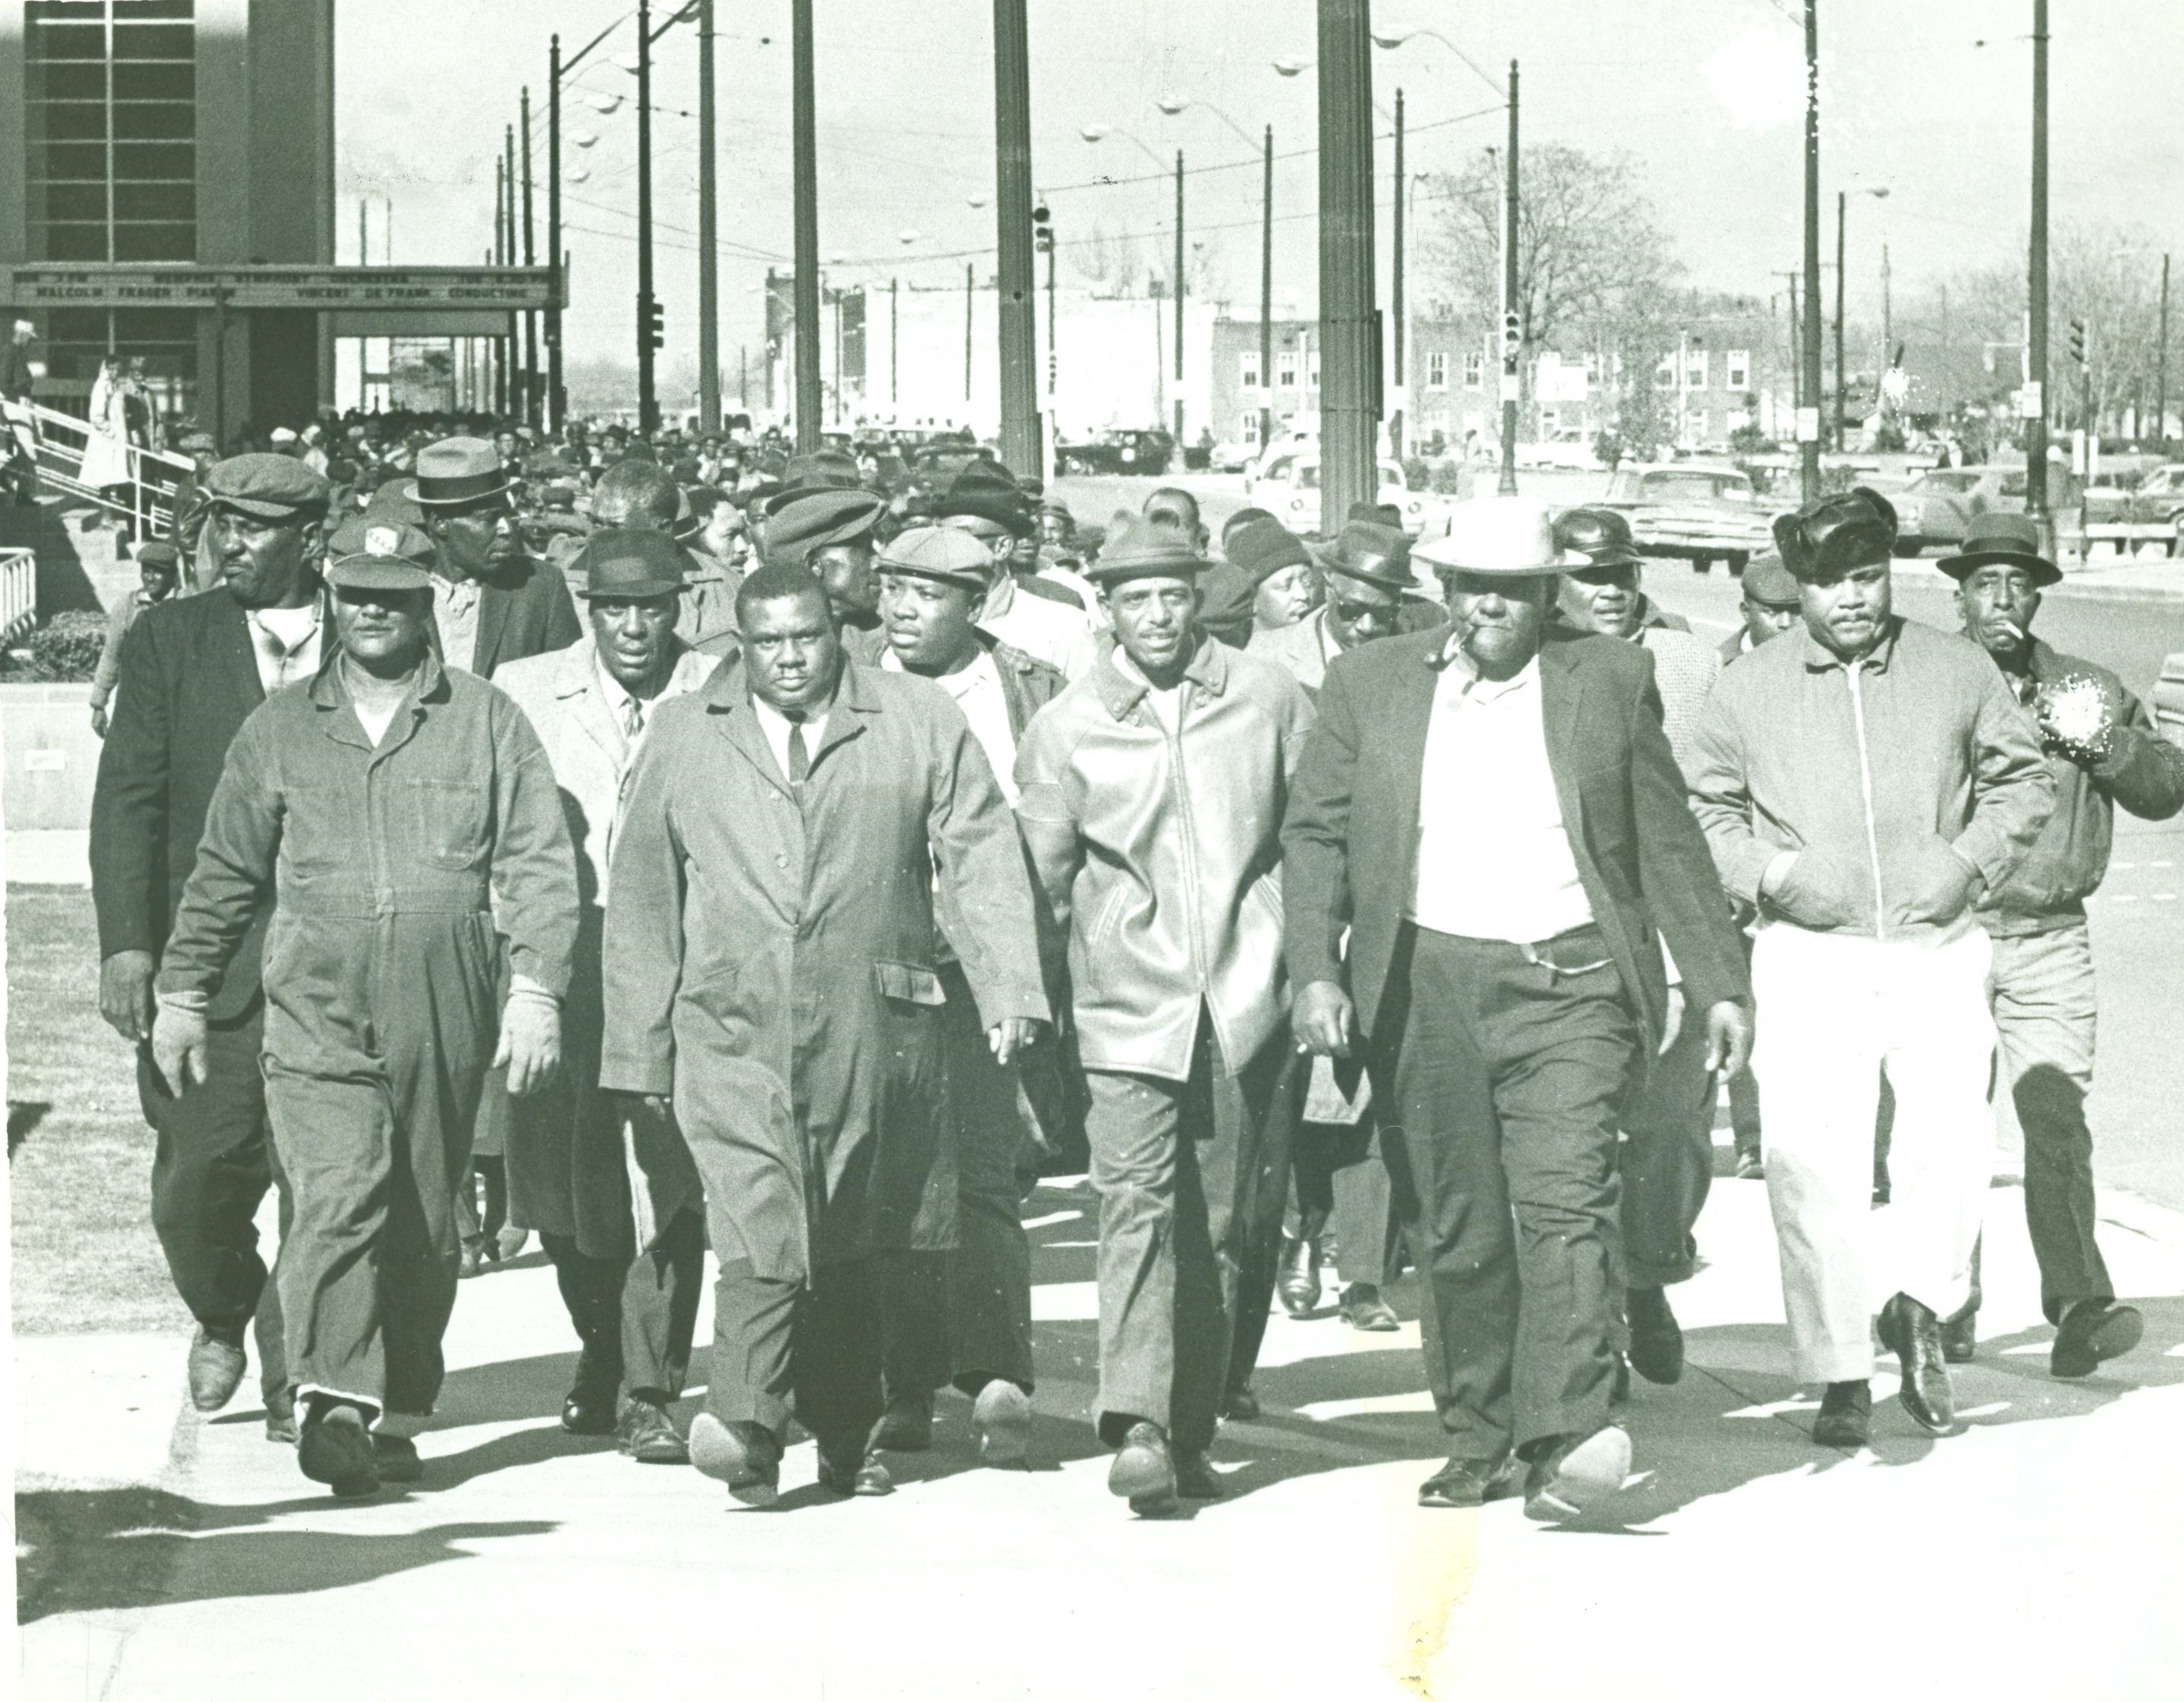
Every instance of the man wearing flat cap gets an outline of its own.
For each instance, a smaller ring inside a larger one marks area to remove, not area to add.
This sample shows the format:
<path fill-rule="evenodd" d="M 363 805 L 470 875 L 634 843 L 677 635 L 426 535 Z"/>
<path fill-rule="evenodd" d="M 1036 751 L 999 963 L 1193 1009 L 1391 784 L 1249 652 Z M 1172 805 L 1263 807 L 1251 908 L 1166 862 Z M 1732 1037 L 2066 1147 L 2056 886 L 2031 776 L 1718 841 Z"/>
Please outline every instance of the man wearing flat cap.
<path fill-rule="evenodd" d="M 432 571 L 438 581 L 432 612 L 443 662 L 488 679 L 501 664 L 577 642 L 582 632 L 562 576 L 526 554 L 510 487 L 515 439 L 503 431 L 503 450 L 480 438 L 453 437 L 437 442 L 418 452 L 415 477 L 402 492 L 424 512 L 426 530 L 437 546 Z"/>
<path fill-rule="evenodd" d="M 1028 1443 L 1033 1382 L 1029 1242 L 1021 1222 L 1021 1205 L 1035 1185 L 1046 1138 L 1041 1121 L 1066 1115 L 1055 1047 L 1041 1046 L 1005 1068 L 989 1052 L 958 952 L 943 935 L 935 965 L 947 998 L 942 1007 L 951 1124 L 957 1150 L 958 1246 L 949 1254 L 904 1254 L 889 1272 L 886 1288 L 888 1411 L 874 1439 L 881 1448 L 919 1449 L 929 1443 L 934 1390 L 949 1382 L 971 1399 L 983 1456 L 990 1465 L 1022 1463 Z M 877 562 L 885 642 L 878 665 L 933 681 L 961 709 L 1009 804 L 1017 802 L 1014 771 L 1018 743 L 1033 717 L 1067 685 L 1059 671 L 996 640 L 976 625 L 991 573 L 991 553 L 974 537 L 947 527 L 914 526 L 883 547 Z"/>
<path fill-rule="evenodd" d="M 155 539 L 137 545 L 136 554 L 140 576 L 140 585 L 117 600 L 109 616 L 105 637 L 88 697 L 93 731 L 103 739 L 109 724 L 108 707 L 119 673 L 122 649 L 127 633 L 140 615 L 175 595 L 180 575 L 180 558 L 175 544 L 165 540 Z"/>
<path fill-rule="evenodd" d="M 1245 1392 L 1265 1313 L 1303 1071 L 1292 1067 L 1281 956 L 1279 820 L 1313 710 L 1304 690 L 1279 666 L 1207 638 L 1197 630 L 1201 553 L 1177 528 L 1134 521 L 1112 537 L 1092 570 L 1116 636 L 1115 648 L 1032 720 L 1017 751 L 1018 818 L 1052 916 L 1066 939 L 1079 1055 L 1088 1079 L 1091 1182 L 1099 1196 L 1100 1436 L 1116 1453 L 1108 1487 L 1139 1511 L 1156 1514 L 1221 1492 L 1206 1458 L 1223 1402 Z"/>
<path fill-rule="evenodd" d="M 2049 1357 L 2053 1376 L 2080 1377 L 2137 1343 L 2143 1323 L 2137 1310 L 2120 1305 L 2095 1238 L 2096 1205 L 2086 1107 L 2092 1086 L 2098 994 L 2084 902 L 2104 879 L 2118 806 L 2142 820 L 2168 820 L 2184 809 L 2184 750 L 2161 738 L 2144 706 L 2109 669 L 2058 652 L 2032 632 L 2044 590 L 2063 576 L 2041 550 L 2036 526 L 2023 514 L 1990 512 L 1969 523 L 1960 552 L 1938 564 L 1955 581 L 1964 635 L 1992 656 L 2016 698 L 2033 713 L 2055 789 L 2055 809 L 2013 873 L 1980 899 L 1977 919 L 1992 939 L 1991 1003 L 1997 1035 L 1993 1103 L 2006 1147 L 2020 1149 L 2027 1226 L 2041 1273 L 2042 1310 L 2057 1331 Z M 1972 1357 L 1978 1291 L 1970 1304 L 1943 1325 L 1944 1347 L 1953 1359 Z"/>
<path fill-rule="evenodd" d="M 879 526 L 888 510 L 883 498 L 851 486 L 813 486 L 784 492 L 768 500 L 761 538 L 765 561 L 807 568 L 823 585 L 838 626 L 849 633 L 877 633 L 880 626 L 877 582 L 872 568 Z"/>
<path fill-rule="evenodd" d="M 1780 552 L 1770 550 L 1752 559 L 1741 577 L 1740 627 L 1719 647 L 1724 666 L 1775 638 L 1802 626 L 1802 598 L 1797 581 L 1784 565 Z"/>
<path fill-rule="evenodd" d="M 1036 572 L 1036 553 L 1020 558 L 1020 547 L 1036 540 L 1037 530 L 1029 503 L 1006 469 L 983 460 L 967 466 L 930 499 L 928 513 L 941 525 L 977 538 L 989 552 L 989 586 L 982 606 L 980 626 L 996 637 L 1076 679 L 1089 670 L 1099 654 L 1094 611 L 1085 607 L 1080 592 Z"/>
<path fill-rule="evenodd" d="M 293 1193 L 293 1224 L 278 1260 L 283 1315 L 291 1322 L 302 1473 L 348 1497 L 423 1475 L 414 1439 L 430 1417 L 444 1372 L 441 1342 L 455 1298 L 459 1250 L 454 1204 L 483 1075 L 504 1065 L 512 1094 L 541 1086 L 558 1065 L 559 1003 L 568 984 L 577 905 L 573 861 L 550 767 L 523 714 L 497 688 L 439 660 L 430 642 L 435 545 L 423 532 L 355 518 L 328 548 L 337 640 L 315 675 L 274 692 L 247 719 L 230 748 L 158 976 L 153 1065 L 178 1098 L 209 1092 L 210 1014 L 261 910 L 267 909 L 262 1065 L 273 1142 Z M 496 1009 L 496 929 L 509 940 L 510 992 Z"/>
<path fill-rule="evenodd" d="M 1751 971 L 1763 1021 L 1753 1061 L 1769 1145 L 1767 1171 L 1796 1375 L 1825 1386 L 1814 1438 L 1828 1447 L 1860 1447 L 1869 1438 L 1874 1321 L 1868 1295 L 1883 1296 L 1879 1338 L 1902 1362 L 1901 1403 L 1920 1429 L 1942 1434 L 1955 1423 L 1941 1322 L 1964 1308 L 1992 1163 L 1993 1126 L 1986 1091 L 1996 1036 L 1985 989 L 1994 955 L 1977 907 L 2004 887 L 2053 810 L 2055 782 L 2016 697 L 1980 646 L 1893 615 L 1890 573 L 1897 520 L 1886 498 L 1861 487 L 1777 520 L 1775 541 L 1800 589 L 1804 626 L 1724 669 L 1700 721 L 1692 767 L 1692 802 L 1726 888 L 1759 915 Z M 1892 1203 L 1877 1223 L 1870 1210 L 1876 1105 L 1884 1071 L 1896 1096 Z"/>
<path fill-rule="evenodd" d="M 1446 534 L 1413 545 L 1445 587 L 1451 626 L 1355 648 L 1329 666 L 1284 832 L 1288 948 L 1298 1042 L 1317 1053 L 1366 1059 L 1379 1113 L 1402 1137 L 1383 1145 L 1407 1242 L 1420 1271 L 1426 1368 L 1450 1459 L 1418 1491 L 1422 1505 L 1474 1506 L 1503 1488 L 1521 1460 L 1528 1514 L 1563 1520 L 1613 1499 L 1628 1477 L 1630 1439 L 1610 1421 L 1615 1380 L 1613 1276 L 1620 1255 L 1616 1156 L 1622 1102 L 1669 1021 L 1663 948 L 1678 965 L 1709 1069 L 1734 1069 L 1749 1044 L 1748 987 L 1731 918 L 1662 728 L 1648 651 L 1591 634 L 1542 639 L 1566 558 L 1542 503 L 1500 496 L 1457 504 Z"/>
<path fill-rule="evenodd" d="M 682 643 L 677 632 L 685 553 L 660 532 L 608 529 L 593 534 L 577 560 L 590 632 L 575 646 L 509 665 L 496 678 L 538 733 L 554 770 L 576 855 L 580 909 L 571 981 L 563 1004 L 561 1076 L 545 1090 L 510 1104 L 505 1157 L 511 1218 L 539 1233 L 582 1348 L 575 1381 L 562 1406 L 561 1425 L 573 1434 L 615 1434 L 622 1453 L 644 1463 L 682 1463 L 688 1454 L 666 1409 L 680 1395 L 691 1352 L 704 1245 L 703 1193 L 687 1148 L 672 1122 L 598 1086 L 603 1021 L 600 960 L 610 852 L 628 775 L 659 707 L 699 687 L 718 662 Z"/>
<path fill-rule="evenodd" d="M 219 563 L 222 579 L 200 596 L 170 598 L 143 612 L 122 643 L 112 717 L 101 754 L 92 803 L 89 849 L 101 950 L 99 1007 L 103 1020 L 139 1048 L 138 1084 L 144 1115 L 158 1137 L 152 1175 L 152 1218 L 179 1293 L 198 1322 L 187 1371 L 191 1397 L 199 1411 L 217 1411 L 231 1399 L 245 1371 L 244 1327 L 255 1318 L 269 1435 L 292 1441 L 293 1426 L 276 1295 L 259 1250 L 254 1216 L 270 1185 L 287 1189 L 270 1150 L 260 1057 L 265 1012 L 258 976 L 263 916 L 239 939 L 217 996 L 207 1004 L 206 1085 L 181 1098 L 152 1066 L 153 986 L 231 743 L 252 711 L 282 686 L 315 676 L 321 660 L 326 599 L 320 571 L 330 492 L 325 480 L 293 458 L 247 454 L 216 463 L 204 478 L 203 549 Z"/>

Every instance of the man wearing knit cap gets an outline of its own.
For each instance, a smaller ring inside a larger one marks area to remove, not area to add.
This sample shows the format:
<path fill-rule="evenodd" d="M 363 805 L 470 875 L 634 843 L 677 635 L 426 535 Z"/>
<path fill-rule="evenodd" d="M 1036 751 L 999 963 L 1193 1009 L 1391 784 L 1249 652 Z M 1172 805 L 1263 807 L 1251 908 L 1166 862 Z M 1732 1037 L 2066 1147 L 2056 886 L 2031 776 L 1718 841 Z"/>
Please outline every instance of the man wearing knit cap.
<path fill-rule="evenodd" d="M 824 586 L 837 624 L 847 632 L 875 632 L 879 626 L 877 582 L 872 568 L 878 545 L 877 530 L 887 511 L 884 499 L 855 487 L 821 486 L 783 493 L 770 500 L 763 531 L 763 547 L 766 563 L 805 567 Z"/>
<path fill-rule="evenodd" d="M 1258 1343 L 1244 1315 L 1269 1296 L 1246 1289 L 1261 1271 L 1269 1288 L 1302 1071 L 1295 1068 L 1285 1028 L 1278 870 L 1280 812 L 1313 710 L 1302 688 L 1281 668 L 1206 638 L 1197 627 L 1202 555 L 1175 527 L 1139 521 L 1110 540 L 1093 570 L 1116 633 L 1116 648 L 1034 719 L 1017 752 L 1018 818 L 1053 917 L 1066 932 L 1079 1051 L 1090 1090 L 1091 1181 L 1099 1196 L 1100 1437 L 1116 1451 L 1108 1488 L 1145 1514 L 1222 1493 L 1206 1457 L 1223 1399 L 1243 1386 Z"/>
<path fill-rule="evenodd" d="M 1316 566 L 1311 550 L 1277 520 L 1259 521 L 1226 536 L 1223 549 L 1228 561 L 1247 575 L 1254 587 L 1254 640 L 1293 626 L 1306 617 L 1316 603 L 1318 587 Z"/>

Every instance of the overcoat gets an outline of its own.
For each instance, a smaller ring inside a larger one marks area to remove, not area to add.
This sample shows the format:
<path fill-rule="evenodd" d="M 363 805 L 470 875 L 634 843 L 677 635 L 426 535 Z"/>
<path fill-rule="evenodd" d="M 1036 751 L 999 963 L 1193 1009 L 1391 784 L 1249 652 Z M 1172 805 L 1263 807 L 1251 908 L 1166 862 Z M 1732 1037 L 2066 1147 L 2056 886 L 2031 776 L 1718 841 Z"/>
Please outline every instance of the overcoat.
<path fill-rule="evenodd" d="M 1011 814 L 963 715 L 936 685 L 847 660 L 805 781 L 792 787 L 767 746 L 740 659 L 722 665 L 705 687 L 661 709 L 634 770 L 611 863 L 603 973 L 606 1022 L 599 1080 L 607 1089 L 669 1096 L 704 1182 L 718 1257 L 749 1260 L 758 1278 L 790 1282 L 884 1248 L 942 1250 L 952 1243 L 957 1179 L 946 1130 L 935 898 L 986 1027 L 1011 1017 L 1046 1021 L 1029 884 Z"/>

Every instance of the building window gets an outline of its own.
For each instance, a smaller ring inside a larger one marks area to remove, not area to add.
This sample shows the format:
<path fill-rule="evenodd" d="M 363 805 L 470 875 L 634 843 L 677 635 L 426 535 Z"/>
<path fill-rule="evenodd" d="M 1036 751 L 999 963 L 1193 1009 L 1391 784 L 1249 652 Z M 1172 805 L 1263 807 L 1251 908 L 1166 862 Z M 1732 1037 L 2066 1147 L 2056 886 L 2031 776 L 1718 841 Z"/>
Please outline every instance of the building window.
<path fill-rule="evenodd" d="M 1447 359 L 1446 352 L 1437 350 L 1429 353 L 1427 363 L 1427 388 L 1433 390 L 1445 390 L 1447 387 Z"/>
<path fill-rule="evenodd" d="M 1727 351 L 1725 381 L 1727 387 L 1733 391 L 1743 391 L 1750 386 L 1750 361 L 1748 351 L 1733 348 Z"/>
<path fill-rule="evenodd" d="M 1296 363 L 1294 351 L 1284 351 L 1277 357 L 1276 370 L 1277 387 L 1283 389 L 1294 389 L 1296 385 Z"/>
<path fill-rule="evenodd" d="M 1669 389 L 1676 387 L 1675 356 L 1672 353 L 1663 353 L 1655 373 L 1655 384 L 1657 388 Z"/>
<path fill-rule="evenodd" d="M 196 259 L 195 54 L 193 0 L 29 0 L 25 8 L 25 104 L 30 236 L 33 256 L 53 261 L 186 261 Z"/>
<path fill-rule="evenodd" d="M 1240 358 L 1240 387 L 1249 390 L 1261 388 L 1261 370 L 1259 352 L 1255 349 L 1244 352 Z"/>
<path fill-rule="evenodd" d="M 1482 387 L 1483 382 L 1485 358 L 1482 351 L 1473 350 L 1465 353 L 1463 363 L 1463 387 L 1468 390 L 1476 391 Z"/>
<path fill-rule="evenodd" d="M 1583 370 L 1585 381 L 1588 387 L 1596 386 L 1602 380 L 1602 357 L 1597 350 L 1587 352 L 1583 358 Z"/>
<path fill-rule="evenodd" d="M 1306 380 L 1306 388 L 1317 390 L 1320 384 L 1320 364 L 1318 353 L 1315 350 L 1308 357 Z"/>
<path fill-rule="evenodd" d="M 1240 416 L 1240 441 L 1247 446 L 1256 446 L 1259 442 L 1260 413 L 1256 410 L 1248 410 Z"/>
<path fill-rule="evenodd" d="M 1709 352 L 1702 348 L 1687 351 L 1685 388 L 1696 390 L 1705 389 L 1708 385 Z"/>

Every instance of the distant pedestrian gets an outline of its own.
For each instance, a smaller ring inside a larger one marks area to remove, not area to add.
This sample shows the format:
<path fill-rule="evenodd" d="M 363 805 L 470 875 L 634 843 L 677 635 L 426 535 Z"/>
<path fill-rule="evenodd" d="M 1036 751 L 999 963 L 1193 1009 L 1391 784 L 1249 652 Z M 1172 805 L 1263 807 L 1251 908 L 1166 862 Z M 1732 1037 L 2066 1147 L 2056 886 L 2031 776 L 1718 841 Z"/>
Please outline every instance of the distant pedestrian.
<path fill-rule="evenodd" d="M 103 739 L 109 726 L 108 705 L 118 678 L 124 640 L 136 618 L 148 609 L 166 601 L 175 594 L 180 575 L 179 556 L 174 545 L 161 539 L 142 544 L 136 551 L 140 585 L 118 600 L 109 616 L 106 635 L 92 685 L 89 703 L 93 731 Z"/>

